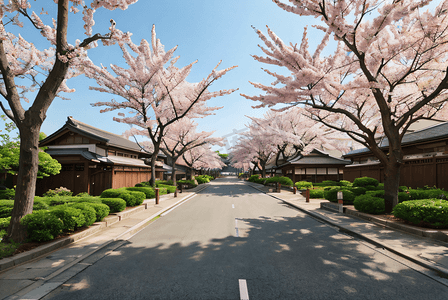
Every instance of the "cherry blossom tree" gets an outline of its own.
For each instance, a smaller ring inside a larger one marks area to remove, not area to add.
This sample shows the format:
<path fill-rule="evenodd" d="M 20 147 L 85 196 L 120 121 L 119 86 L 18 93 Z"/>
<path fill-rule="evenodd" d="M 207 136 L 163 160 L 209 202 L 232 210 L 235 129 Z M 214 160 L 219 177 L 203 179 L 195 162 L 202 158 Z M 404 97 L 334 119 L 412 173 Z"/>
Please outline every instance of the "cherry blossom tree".
<path fill-rule="evenodd" d="M 205 145 L 219 145 L 223 147 L 222 138 L 215 138 L 210 136 L 214 133 L 205 131 L 199 132 L 196 131 L 198 124 L 186 117 L 177 121 L 169 126 L 164 137 L 163 138 L 161 148 L 162 152 L 169 158 L 170 158 L 172 170 L 171 179 L 176 186 L 176 170 L 175 165 L 179 158 L 183 156 L 186 152 Z"/>
<path fill-rule="evenodd" d="M 172 56 L 177 47 L 165 51 L 163 46 L 156 37 L 155 28 L 153 25 L 151 46 L 146 40 L 142 40 L 139 46 L 129 41 L 119 43 L 125 62 L 130 67 L 126 69 L 112 64 L 111 69 L 115 74 L 110 73 L 105 67 L 98 67 L 92 64 L 91 68 L 86 69 L 87 76 L 95 79 L 100 87 L 91 87 L 92 90 L 113 94 L 121 97 L 124 101 L 96 102 L 92 106 L 107 106 L 100 112 L 105 112 L 117 110 L 128 110 L 128 117 L 122 112 L 112 120 L 119 122 L 129 124 L 133 127 L 124 134 L 128 136 L 135 135 L 141 135 L 149 137 L 152 143 L 153 151 L 151 161 L 151 185 L 155 185 L 155 164 L 167 127 L 185 117 L 193 118 L 204 117 L 211 114 L 222 107 L 207 107 L 206 101 L 215 97 L 230 94 L 236 90 L 221 90 L 212 92 L 208 90 L 212 84 L 236 66 L 217 71 L 220 62 L 205 79 L 196 83 L 188 83 L 186 79 L 196 61 L 180 69 L 175 66 L 178 58 Z M 130 51 L 136 55 L 131 55 Z"/>
<path fill-rule="evenodd" d="M 306 107 L 309 116 L 331 128 L 345 133 L 369 149 L 379 160 L 384 168 L 384 177 L 386 212 L 390 212 L 398 202 L 398 189 L 400 178 L 400 168 L 403 163 L 402 139 L 410 125 L 423 118 L 447 119 L 447 104 L 448 75 L 447 68 L 448 38 L 448 0 L 432 1 L 394 0 L 390 1 L 368 0 L 340 1 L 318 0 L 291 1 L 288 5 L 278 0 L 273 0 L 280 8 L 300 16 L 311 16 L 320 19 L 314 30 L 322 31 L 322 39 L 313 52 L 310 51 L 306 27 L 301 43 L 286 45 L 269 27 L 266 35 L 257 30 L 259 36 L 266 46 L 261 48 L 266 56 L 253 56 L 262 63 L 286 68 L 290 75 L 283 75 L 265 70 L 276 79 L 272 86 L 252 83 L 265 94 L 258 96 L 244 96 L 249 99 L 262 102 L 261 106 L 273 106 L 279 103 L 286 103 L 292 106 L 302 105 Z M 380 149 L 377 141 L 380 136 L 386 136 L 389 143 L 388 152 Z M 335 43 L 329 43 L 331 37 Z"/>
<path fill-rule="evenodd" d="M 196 147 L 185 152 L 182 156 L 182 161 L 189 167 L 191 171 L 190 175 L 190 179 L 192 179 L 194 171 L 207 170 L 211 170 L 222 169 L 225 165 L 222 160 L 218 153 L 212 150 L 210 144 L 206 144 L 199 147 Z"/>
<path fill-rule="evenodd" d="M 19 0 L 0 1 L 0 72 L 1 76 L 0 87 L 0 93 L 4 100 L 0 102 L 0 106 L 3 111 L 17 126 L 20 137 L 20 158 L 14 207 L 6 241 L 23 242 L 26 237 L 26 229 L 20 225 L 20 220 L 26 215 L 32 212 L 35 193 L 39 150 L 38 145 L 40 128 L 46 117 L 46 112 L 56 96 L 62 97 L 61 92 L 75 92 L 66 85 L 67 79 L 82 73 L 82 67 L 88 59 L 87 52 L 88 48 L 96 47 L 99 40 L 108 45 L 119 39 L 126 39 L 127 35 L 115 28 L 115 23 L 112 19 L 108 34 L 92 34 L 94 22 L 93 17 L 97 10 L 103 8 L 110 10 L 118 8 L 123 10 L 138 0 L 106 0 L 84 1 L 89 4 L 81 6 L 81 0 L 70 0 L 48 1 L 43 8 L 33 1 Z M 84 40 L 76 40 L 74 45 L 68 43 L 67 33 L 69 16 L 77 12 L 82 8 L 82 18 L 84 22 L 85 36 Z M 38 49 L 35 44 L 24 39 L 34 30 L 42 35 L 42 39 L 38 44 L 44 47 L 46 42 L 48 49 Z M 52 20 L 47 10 L 56 14 Z M 45 22 L 52 24 L 46 26 Z M 24 106 L 24 101 L 29 103 Z M 28 98 L 32 96 L 34 100 Z"/>

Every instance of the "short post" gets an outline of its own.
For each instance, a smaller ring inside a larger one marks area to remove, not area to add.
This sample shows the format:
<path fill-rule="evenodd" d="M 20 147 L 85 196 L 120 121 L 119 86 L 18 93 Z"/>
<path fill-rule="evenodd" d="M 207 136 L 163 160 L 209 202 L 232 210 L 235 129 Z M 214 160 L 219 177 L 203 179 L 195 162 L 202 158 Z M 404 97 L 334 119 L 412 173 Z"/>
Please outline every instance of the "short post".
<path fill-rule="evenodd" d="M 294 186 L 293 189 L 293 194 L 296 194 L 297 192 L 297 187 Z"/>
<path fill-rule="evenodd" d="M 175 197 L 179 196 L 177 195 L 178 191 L 177 186 L 174 193 L 174 197 Z"/>
<path fill-rule="evenodd" d="M 337 193 L 337 197 L 338 201 L 339 211 L 341 213 L 343 213 L 343 193 L 344 192 L 340 191 L 338 192 Z"/>
<path fill-rule="evenodd" d="M 179 186 L 180 190 L 179 188 L 179 193 L 182 193 L 183 191 L 183 184 L 180 184 Z"/>
<path fill-rule="evenodd" d="M 280 193 L 281 193 L 281 184 L 279 183 L 277 183 L 277 192 Z"/>
<path fill-rule="evenodd" d="M 155 204 L 158 205 L 159 203 L 159 188 L 155 188 Z"/>
<path fill-rule="evenodd" d="M 310 191 L 308 188 L 305 193 L 306 193 L 306 202 L 309 203 L 310 201 Z"/>

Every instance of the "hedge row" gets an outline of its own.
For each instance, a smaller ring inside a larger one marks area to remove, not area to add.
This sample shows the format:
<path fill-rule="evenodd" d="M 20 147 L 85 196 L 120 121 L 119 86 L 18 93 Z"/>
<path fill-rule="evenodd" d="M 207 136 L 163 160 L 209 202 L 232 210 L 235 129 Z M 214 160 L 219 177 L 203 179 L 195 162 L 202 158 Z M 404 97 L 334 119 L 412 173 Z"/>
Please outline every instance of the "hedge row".
<path fill-rule="evenodd" d="M 109 208 L 106 204 L 82 202 L 84 203 L 72 203 L 65 205 L 60 205 L 50 209 L 51 210 L 37 210 L 21 219 L 21 223 L 27 227 L 28 241 L 36 241 L 38 242 L 51 240 L 61 233 L 72 231 L 78 228 L 91 225 L 96 221 L 100 221 L 109 214 Z"/>
<path fill-rule="evenodd" d="M 413 200 L 400 203 L 394 207 L 393 212 L 394 216 L 403 219 L 412 223 L 416 225 L 427 227 L 436 228 L 448 228 L 448 201 L 444 200 L 436 199 L 427 199 L 425 200 Z"/>
<path fill-rule="evenodd" d="M 136 206 L 142 204 L 145 199 L 150 198 L 147 196 L 155 195 L 153 189 L 145 187 L 133 187 L 129 188 L 109 189 L 102 192 L 100 198 L 118 198 L 122 199 L 126 202 L 126 206 L 130 206 L 131 207 Z"/>
<path fill-rule="evenodd" d="M 264 182 L 264 184 L 273 183 L 279 183 L 282 185 L 289 186 L 293 186 L 293 182 L 289 177 L 285 177 L 275 176 L 274 177 L 266 178 Z"/>

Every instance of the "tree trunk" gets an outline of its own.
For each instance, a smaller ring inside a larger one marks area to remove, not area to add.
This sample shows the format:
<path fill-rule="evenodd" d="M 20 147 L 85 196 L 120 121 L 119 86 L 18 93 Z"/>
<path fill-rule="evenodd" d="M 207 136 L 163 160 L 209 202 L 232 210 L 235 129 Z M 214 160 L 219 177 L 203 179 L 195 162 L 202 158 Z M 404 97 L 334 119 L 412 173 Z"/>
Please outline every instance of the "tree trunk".
<path fill-rule="evenodd" d="M 398 203 L 398 193 L 400 178 L 400 165 L 394 162 L 390 162 L 385 165 L 384 174 L 384 179 L 385 201 L 385 213 L 391 213 L 393 209 Z"/>
<path fill-rule="evenodd" d="M 173 181 L 173 185 L 176 186 L 176 172 L 175 165 L 175 161 L 173 158 L 172 162 L 172 166 L 171 164 L 172 170 L 172 175 L 171 180 Z"/>
<path fill-rule="evenodd" d="M 36 124 L 31 127 L 24 130 L 20 130 L 21 143 L 20 144 L 20 153 L 18 177 L 13 211 L 10 224 L 7 231 L 6 241 L 12 241 L 21 243 L 26 240 L 26 228 L 19 223 L 21 219 L 28 214 L 32 213 L 35 193 L 38 168 L 39 161 L 38 156 L 39 150 L 38 145 L 40 128 L 40 124 Z"/>

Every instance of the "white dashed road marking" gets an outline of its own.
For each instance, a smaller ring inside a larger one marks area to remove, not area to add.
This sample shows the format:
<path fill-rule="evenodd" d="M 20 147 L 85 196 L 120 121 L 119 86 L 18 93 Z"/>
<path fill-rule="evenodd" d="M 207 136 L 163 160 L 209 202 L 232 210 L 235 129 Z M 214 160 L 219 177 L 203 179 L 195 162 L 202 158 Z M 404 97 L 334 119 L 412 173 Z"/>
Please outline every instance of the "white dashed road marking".
<path fill-rule="evenodd" d="M 239 279 L 239 284 L 240 296 L 240 300 L 249 300 L 248 290 L 247 288 L 247 284 L 245 279 Z"/>

